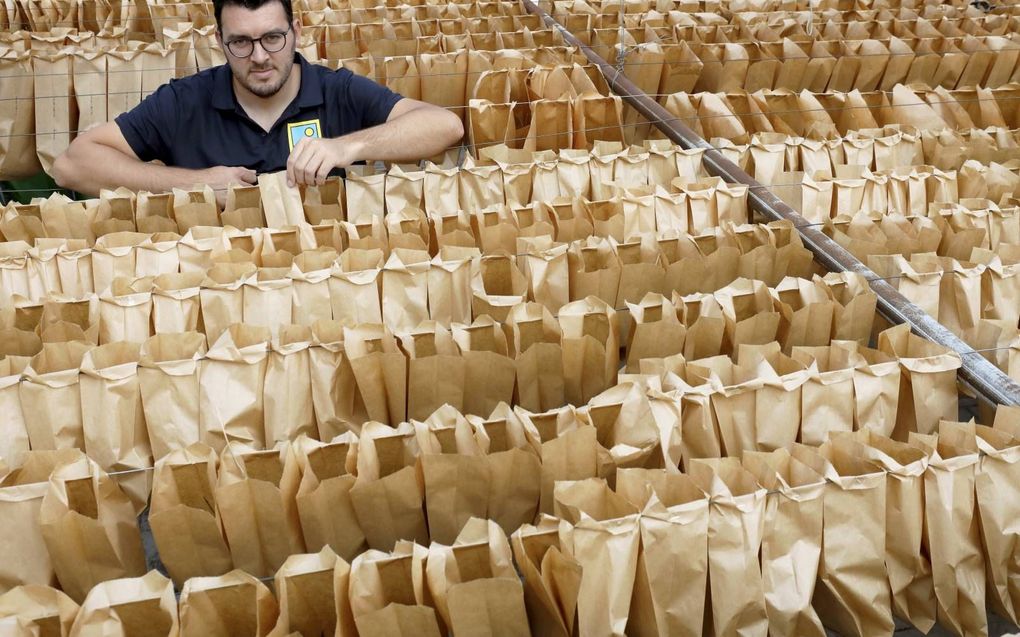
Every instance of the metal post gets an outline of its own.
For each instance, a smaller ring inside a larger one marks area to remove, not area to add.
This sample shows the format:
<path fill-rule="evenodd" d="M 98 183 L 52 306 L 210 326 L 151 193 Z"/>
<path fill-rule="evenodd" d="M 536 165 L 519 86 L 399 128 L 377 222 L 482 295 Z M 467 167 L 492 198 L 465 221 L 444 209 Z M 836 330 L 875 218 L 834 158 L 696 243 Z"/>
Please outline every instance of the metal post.
<path fill-rule="evenodd" d="M 800 234 L 804 244 L 821 264 L 831 271 L 851 271 L 868 279 L 877 299 L 879 311 L 892 323 L 908 323 L 914 333 L 957 352 L 962 357 L 961 379 L 973 388 L 980 397 L 995 405 L 1020 405 L 1020 385 L 988 361 L 962 340 L 906 298 L 848 251 L 803 218 L 799 213 L 715 149 L 657 102 L 644 93 L 623 74 L 597 54 L 531 0 L 520 0 L 527 11 L 540 17 L 546 25 L 560 33 L 566 42 L 582 51 L 590 62 L 598 66 L 612 90 L 675 143 L 687 149 L 704 148 L 703 162 L 709 172 L 729 182 L 748 185 L 749 206 L 770 219 L 791 221 Z"/>

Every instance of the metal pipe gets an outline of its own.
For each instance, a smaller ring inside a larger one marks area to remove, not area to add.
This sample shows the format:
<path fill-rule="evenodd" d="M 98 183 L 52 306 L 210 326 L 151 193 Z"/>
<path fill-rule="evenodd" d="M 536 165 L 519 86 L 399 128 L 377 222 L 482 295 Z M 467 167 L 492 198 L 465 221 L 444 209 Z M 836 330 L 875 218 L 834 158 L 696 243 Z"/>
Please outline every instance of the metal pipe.
<path fill-rule="evenodd" d="M 992 364 L 949 330 L 910 301 L 843 247 L 805 220 L 799 213 L 718 151 L 657 102 L 643 92 L 619 70 L 602 58 L 531 0 L 520 0 L 529 13 L 539 16 L 547 26 L 559 32 L 567 43 L 581 50 L 590 62 L 598 66 L 612 90 L 675 143 L 686 149 L 704 148 L 703 162 L 710 173 L 730 183 L 740 183 L 748 186 L 749 206 L 770 219 L 791 221 L 798 231 L 804 244 L 824 267 L 832 271 L 849 271 L 865 276 L 876 295 L 879 312 L 893 323 L 908 323 L 915 334 L 951 349 L 961 356 L 962 364 L 959 374 L 962 380 L 976 391 L 978 395 L 994 405 L 1020 405 L 1020 385 Z"/>

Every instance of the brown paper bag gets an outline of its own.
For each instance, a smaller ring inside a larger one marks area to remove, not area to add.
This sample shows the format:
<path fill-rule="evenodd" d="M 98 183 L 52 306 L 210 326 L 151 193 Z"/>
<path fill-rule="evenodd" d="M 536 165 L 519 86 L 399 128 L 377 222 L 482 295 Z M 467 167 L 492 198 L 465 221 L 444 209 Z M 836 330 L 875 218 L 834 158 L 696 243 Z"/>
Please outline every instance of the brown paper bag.
<path fill-rule="evenodd" d="M 793 347 L 793 359 L 809 367 L 809 380 L 802 387 L 802 408 L 800 441 L 811 446 L 818 446 L 824 443 L 831 433 L 838 431 L 852 431 L 854 426 L 854 391 L 855 365 L 849 351 L 838 346 L 820 347 Z"/>
<path fill-rule="evenodd" d="M 377 550 L 370 550 L 358 556 L 351 565 L 350 582 L 350 605 L 359 636 L 371 637 L 423 635 L 429 637 L 440 637 L 439 621 L 434 609 L 427 604 L 424 569 L 428 550 L 412 542 L 400 541 L 391 553 Z"/>
<path fill-rule="evenodd" d="M 112 280 L 110 287 L 99 295 L 99 344 L 106 344 L 118 341 L 125 341 L 139 343 L 147 339 L 151 334 L 151 319 L 152 305 L 151 296 L 152 278 L 133 279 L 119 277 Z"/>
<path fill-rule="evenodd" d="M 886 478 L 880 466 L 852 455 L 844 448 L 827 444 L 820 449 L 823 456 L 811 448 L 798 445 L 791 450 L 793 456 L 824 475 L 830 484 L 823 498 L 823 546 L 818 585 L 815 592 L 814 606 L 824 624 L 849 635 L 889 634 L 893 629 L 889 586 L 884 564 L 886 551 L 885 540 Z"/>
<path fill-rule="evenodd" d="M 82 360 L 91 347 L 82 342 L 75 341 L 64 343 L 46 343 L 38 354 L 33 357 L 24 371 L 25 379 L 20 385 L 20 399 L 32 448 L 36 450 L 70 448 L 84 449 L 84 435 L 79 386 L 79 370 Z"/>
<path fill-rule="evenodd" d="M 558 483 L 555 488 L 555 503 L 557 516 L 561 518 L 560 541 L 566 549 L 580 564 L 584 572 L 581 579 L 578 596 L 578 629 L 582 634 L 601 635 L 624 634 L 628 622 L 630 603 L 634 586 L 640 545 L 639 510 L 622 497 L 611 491 L 604 481 L 597 479 L 588 479 L 574 482 L 566 481 Z M 614 577 L 608 579 L 598 574 L 612 572 Z"/>
<path fill-rule="evenodd" d="M 708 561 L 711 609 L 706 611 L 706 621 L 710 621 L 713 635 L 733 634 L 735 630 L 747 634 L 764 634 L 767 630 L 766 604 L 761 569 L 756 558 L 761 547 L 765 516 L 765 489 L 758 486 L 751 474 L 740 467 L 739 461 L 733 458 L 717 460 L 695 460 L 687 469 L 697 485 L 712 498 L 709 510 Z"/>
<path fill-rule="evenodd" d="M 471 283 L 474 258 L 479 255 L 476 248 L 464 248 L 453 246 L 442 246 L 432 261 L 428 273 L 429 318 L 443 325 L 451 325 L 455 323 L 469 323 L 471 319 L 472 297 Z"/>
<path fill-rule="evenodd" d="M 381 298 L 381 279 L 380 274 L 385 258 L 381 250 L 368 250 L 356 248 L 350 248 L 342 253 L 338 262 L 334 266 L 328 283 L 333 319 L 338 321 L 351 323 L 382 322 Z"/>
<path fill-rule="evenodd" d="M 185 583 L 179 600 L 181 637 L 226 637 L 237 634 L 252 635 L 256 637 L 265 637 L 274 626 L 279 614 L 278 604 L 268 587 L 255 577 L 239 569 L 216 577 L 195 577 Z"/>
<path fill-rule="evenodd" d="M 289 276 L 293 282 L 293 318 L 298 324 L 311 326 L 318 321 L 332 319 L 332 310 L 328 282 L 333 264 L 338 257 L 336 250 L 327 247 L 305 252 L 296 256 L 290 270 Z"/>
<path fill-rule="evenodd" d="M 0 361 L 0 409 L 5 415 L 0 427 L 0 463 L 13 470 L 21 465 L 23 453 L 29 450 L 29 437 L 19 396 L 19 385 L 22 375 L 30 360 L 28 356 L 5 355 Z"/>
<path fill-rule="evenodd" d="M 369 546 L 382 550 L 391 550 L 399 540 L 410 540 L 426 544 L 429 536 L 423 511 L 424 485 L 415 466 L 420 453 L 413 425 L 404 422 L 395 428 L 369 421 L 363 426 L 359 439 L 357 480 L 350 493 L 357 517 Z"/>
<path fill-rule="evenodd" d="M 369 419 L 395 426 L 406 419 L 407 401 L 407 379 L 408 361 L 393 335 L 381 324 L 363 323 L 351 328 L 344 327 L 344 345 L 359 392 Z"/>
<path fill-rule="evenodd" d="M 523 589 L 512 561 L 509 543 L 497 524 L 473 517 L 451 546 L 434 543 L 430 547 L 426 567 L 426 574 L 429 590 L 437 610 L 445 625 L 459 634 L 530 635 L 524 601 Z"/>
<path fill-rule="evenodd" d="M 560 343 L 561 331 L 556 322 L 545 308 L 535 303 L 518 304 L 509 314 L 506 328 L 510 333 L 509 349 L 513 353 L 517 366 L 517 383 L 515 403 L 528 410 L 543 411 L 564 405 L 565 390 L 562 347 Z"/>
<path fill-rule="evenodd" d="M 266 221 L 269 228 L 282 228 L 301 225 L 306 222 L 300 191 L 297 187 L 289 187 L 286 182 L 287 176 L 285 171 L 274 173 L 264 173 L 259 176 L 258 183 Z"/>
<path fill-rule="evenodd" d="M 368 419 L 343 342 L 343 325 L 334 321 L 319 321 L 312 326 L 313 345 L 309 350 L 312 399 L 319 439 L 328 441 L 349 430 L 354 423 L 362 423 Z"/>
<path fill-rule="evenodd" d="M 296 472 L 285 464 L 289 451 L 289 443 L 282 443 L 275 449 L 264 451 L 254 451 L 237 442 L 230 442 L 221 453 L 218 479 L 214 494 L 217 511 L 221 520 L 234 565 L 250 573 L 263 577 L 275 572 L 291 554 L 304 552 L 300 523 L 294 499 L 298 484 Z"/>
<path fill-rule="evenodd" d="M 34 52 L 32 56 L 32 65 L 35 72 L 35 87 L 34 85 L 36 146 L 39 161 L 44 170 L 50 171 L 54 160 L 60 154 L 65 151 L 77 129 L 78 117 L 78 109 L 74 97 L 72 77 L 73 49 L 68 47 L 55 52 Z"/>
<path fill-rule="evenodd" d="M 898 357 L 903 371 L 901 378 L 899 404 L 894 438 L 904 440 L 909 432 L 930 433 L 934 431 L 940 419 L 957 417 L 958 393 L 956 389 L 956 371 L 962 364 L 959 356 L 943 347 L 936 345 L 910 333 L 909 326 L 901 325 L 890 328 L 879 335 L 879 350 Z"/>
<path fill-rule="evenodd" d="M 191 272 L 198 271 L 204 273 L 213 265 L 212 257 L 214 252 L 221 250 L 226 250 L 228 245 L 223 228 L 215 227 L 192 227 L 182 237 L 178 245 L 178 250 L 181 272 Z"/>
<path fill-rule="evenodd" d="M 528 439 L 521 418 L 505 403 L 500 403 L 486 421 L 476 417 L 468 417 L 481 451 L 487 455 L 489 481 L 488 517 L 505 530 L 516 531 L 519 526 L 533 522 L 538 509 L 541 490 L 541 467 L 538 454 Z"/>
<path fill-rule="evenodd" d="M 140 348 L 137 374 L 145 425 L 154 458 L 158 460 L 173 450 L 185 447 L 198 441 L 200 437 L 199 399 L 200 395 L 199 374 L 200 360 L 206 352 L 205 338 L 200 334 L 193 331 L 179 334 L 162 334 L 149 338 Z"/>
<path fill-rule="evenodd" d="M 660 432 L 643 386 L 636 383 L 622 382 L 592 398 L 587 405 L 578 409 L 578 416 L 587 421 L 596 429 L 599 444 L 608 451 L 614 465 L 618 467 L 643 467 L 656 468 L 664 466 L 659 445 Z"/>
<path fill-rule="evenodd" d="M 153 333 L 157 334 L 166 333 L 178 333 L 198 330 L 200 317 L 200 284 L 204 278 L 203 274 L 197 272 L 161 274 L 152 279 L 152 292 L 151 296 Z"/>
<path fill-rule="evenodd" d="M 177 636 L 179 631 L 177 603 L 172 582 L 154 569 L 141 577 L 110 580 L 99 584 L 88 593 L 69 634 L 78 637 L 92 634 L 119 635 L 127 636 L 141 633 L 155 635 Z"/>
<path fill-rule="evenodd" d="M 280 615 L 269 637 L 285 637 L 292 634 L 305 635 L 352 635 L 353 621 L 344 591 L 337 590 L 338 574 L 342 579 L 342 587 L 348 583 L 350 566 L 327 546 L 317 553 L 294 555 L 288 558 L 274 576 L 274 585 L 279 605 Z M 342 607 L 338 608 L 338 601 L 342 602 Z"/>
<path fill-rule="evenodd" d="M 196 185 L 190 189 L 178 188 L 173 188 L 173 216 L 180 234 L 186 234 L 196 227 L 220 225 L 219 209 L 217 201 L 217 195 L 210 185 Z"/>
<path fill-rule="evenodd" d="M 214 490 L 218 460 L 214 451 L 204 444 L 197 443 L 170 453 L 156 463 L 149 512 L 149 522 L 162 562 L 177 585 L 182 586 L 191 577 L 221 575 L 234 568 L 215 503 Z"/>
<path fill-rule="evenodd" d="M 80 389 L 85 447 L 90 457 L 106 472 L 133 471 L 137 473 L 121 476 L 118 483 L 135 504 L 136 512 L 141 512 L 149 496 L 151 474 L 143 470 L 152 467 L 153 461 L 141 399 L 139 378 L 137 372 L 140 353 L 138 343 L 119 342 L 97 347 L 86 353 L 81 363 Z"/>
<path fill-rule="evenodd" d="M 708 536 L 709 502 L 704 492 L 696 486 L 690 476 L 658 470 L 622 469 L 617 472 L 617 492 L 641 511 L 640 526 L 641 544 L 627 633 L 637 635 L 684 635 L 692 637 L 702 634 L 708 575 Z"/>
<path fill-rule="evenodd" d="M 407 355 L 407 415 L 410 420 L 417 420 L 426 418 L 442 406 L 448 405 L 459 411 L 463 408 L 466 364 L 449 331 L 434 322 L 426 321 L 401 337 L 401 347 Z"/>
<path fill-rule="evenodd" d="M 206 272 L 206 277 L 201 284 L 200 297 L 202 317 L 205 333 L 210 343 L 215 343 L 230 325 L 243 321 L 244 302 L 242 286 L 246 280 L 255 274 L 257 267 L 252 263 L 223 263 L 214 265 Z"/>
<path fill-rule="evenodd" d="M 585 404 L 594 396 L 616 384 L 619 367 L 619 337 L 618 316 L 612 307 L 596 297 L 589 297 L 563 306 L 560 310 L 559 321 L 562 332 L 563 372 L 566 399 L 570 404 L 579 405 Z"/>
<path fill-rule="evenodd" d="M 209 350 L 199 364 L 201 441 L 220 451 L 228 442 L 237 441 L 256 449 L 264 449 L 266 445 L 264 398 L 265 379 L 271 336 L 268 329 L 240 323 L 236 323 L 228 328 Z"/>
<path fill-rule="evenodd" d="M 265 438 L 267 445 L 272 446 L 279 442 L 294 440 L 300 435 L 316 437 L 318 432 L 313 411 L 310 358 L 309 349 L 312 343 L 312 329 L 302 325 L 281 325 L 278 333 L 272 340 L 265 375 L 263 401 L 265 408 Z"/>
<path fill-rule="evenodd" d="M 31 56 L 29 52 L 6 49 L 0 55 L 0 67 L 3 71 L 2 91 L 5 95 L 16 96 L 26 96 L 27 100 L 10 100 L 0 108 L 0 121 L 6 122 L 10 134 L 0 146 L 0 155 L 4 158 L 0 165 L 0 174 L 7 180 L 31 177 L 42 170 L 35 148 L 34 87 Z"/>
<path fill-rule="evenodd" d="M 430 259 L 428 253 L 424 251 L 397 248 L 392 251 L 383 268 L 381 276 L 383 321 L 390 330 L 401 332 L 413 329 L 429 318 L 428 282 L 430 266 Z"/>
<path fill-rule="evenodd" d="M 298 438 L 292 445 L 287 462 L 294 464 L 300 477 L 295 500 L 306 547 L 311 550 L 318 550 L 325 547 L 353 558 L 367 548 L 364 535 L 361 530 L 353 507 L 350 492 L 355 482 L 353 473 L 357 460 L 357 437 L 348 432 L 327 443 L 322 443 L 303 436 Z"/>
<path fill-rule="evenodd" d="M 483 454 L 469 422 L 454 408 L 444 405 L 423 422 L 414 422 L 418 445 L 421 450 L 420 463 L 424 484 L 426 510 L 431 540 L 451 545 L 470 518 L 486 518 L 489 495 L 489 465 Z"/>
<path fill-rule="evenodd" d="M 505 322 L 513 307 L 525 301 L 527 293 L 527 280 L 517 265 L 516 257 L 506 254 L 495 254 L 482 256 L 472 279 L 472 307 L 474 317 L 487 314 L 497 321 Z"/>
<path fill-rule="evenodd" d="M 487 417 L 500 403 L 510 403 L 513 398 L 516 379 L 516 367 L 513 359 L 509 357 L 506 336 L 500 325 L 484 314 L 469 325 L 455 323 L 451 325 L 452 337 L 459 349 L 463 368 L 463 413 Z"/>
<path fill-rule="evenodd" d="M 821 556 L 823 513 L 822 499 L 825 488 L 824 478 L 809 467 L 792 457 L 787 450 L 781 449 L 768 454 L 751 452 L 743 455 L 742 464 L 769 493 L 766 498 L 761 562 L 770 635 L 826 635 L 822 624 L 811 604 Z M 798 550 L 793 549 L 793 543 L 798 544 Z"/>
<path fill-rule="evenodd" d="M 567 637 L 573 633 L 577 599 L 582 573 L 581 565 L 573 558 L 564 552 L 558 534 L 558 520 L 550 516 L 542 516 L 536 526 L 524 525 L 512 535 L 511 540 L 515 561 L 521 573 L 524 587 L 524 599 L 532 634 Z"/>
<path fill-rule="evenodd" d="M 288 277 L 292 263 L 288 263 L 285 267 L 268 267 L 258 268 L 254 274 L 246 278 L 243 283 L 243 300 L 242 319 L 246 324 L 266 327 L 276 334 L 282 325 L 293 323 L 293 281 Z"/>
<path fill-rule="evenodd" d="M 64 449 L 57 451 L 28 451 L 23 454 L 21 468 L 9 471 L 5 467 L 0 482 L 0 512 L 4 517 L 5 523 L 0 530 L 0 585 L 0 590 L 6 592 L 20 585 L 50 586 L 57 584 L 54 568 L 40 529 L 39 513 L 43 498 L 48 490 L 48 478 L 55 468 L 84 458 L 83 452 L 75 449 Z"/>
<path fill-rule="evenodd" d="M 13 632 L 12 635 L 34 636 L 43 634 L 64 637 L 68 635 L 79 610 L 79 606 L 64 593 L 54 588 L 40 585 L 25 585 L 16 588 L 0 596 L 0 615 L 5 621 L 14 620 L 23 632 Z M 8 628 L 9 623 L 3 627 Z"/>
<path fill-rule="evenodd" d="M 520 418 L 530 444 L 539 452 L 542 462 L 542 487 L 540 501 L 540 512 L 551 514 L 553 510 L 553 493 L 555 482 L 565 480 L 581 480 L 598 476 L 600 464 L 605 462 L 605 458 L 600 456 L 595 429 L 580 419 L 573 407 L 567 406 L 542 413 L 532 413 L 518 407 L 514 410 Z"/>
<path fill-rule="evenodd" d="M 640 371 L 641 360 L 663 358 L 682 353 L 684 340 L 686 336 L 686 328 L 679 320 L 676 309 L 671 302 L 660 294 L 650 292 L 636 304 L 627 303 L 631 316 L 630 329 L 627 339 L 627 372 L 634 373 Z"/>
<path fill-rule="evenodd" d="M 55 468 L 49 479 L 49 485 L 39 510 L 39 524 L 58 579 L 63 590 L 74 599 L 84 599 L 93 586 L 109 579 L 142 575 L 145 571 L 145 558 L 133 504 L 116 483 L 92 461 L 82 458 Z"/>

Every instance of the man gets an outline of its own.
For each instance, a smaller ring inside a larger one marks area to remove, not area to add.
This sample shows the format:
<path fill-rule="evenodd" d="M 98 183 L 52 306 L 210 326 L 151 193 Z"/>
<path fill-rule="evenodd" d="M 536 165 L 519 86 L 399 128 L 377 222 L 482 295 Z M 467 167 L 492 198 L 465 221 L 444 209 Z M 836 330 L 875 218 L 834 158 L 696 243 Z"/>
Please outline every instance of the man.
<path fill-rule="evenodd" d="M 291 0 L 214 0 L 214 12 L 219 29 L 217 37 L 228 63 L 162 86 L 131 111 L 79 135 L 53 165 L 53 176 L 59 185 L 95 196 L 100 189 L 119 187 L 157 192 L 204 183 L 215 188 L 221 203 L 229 183 L 255 184 L 257 173 L 286 170 L 289 184 L 321 184 L 331 172 L 363 160 L 410 161 L 436 155 L 462 138 L 463 128 L 458 117 L 442 108 L 400 96 L 370 80 L 343 69 L 335 71 L 309 63 L 295 52 L 302 28 L 293 15 Z"/>

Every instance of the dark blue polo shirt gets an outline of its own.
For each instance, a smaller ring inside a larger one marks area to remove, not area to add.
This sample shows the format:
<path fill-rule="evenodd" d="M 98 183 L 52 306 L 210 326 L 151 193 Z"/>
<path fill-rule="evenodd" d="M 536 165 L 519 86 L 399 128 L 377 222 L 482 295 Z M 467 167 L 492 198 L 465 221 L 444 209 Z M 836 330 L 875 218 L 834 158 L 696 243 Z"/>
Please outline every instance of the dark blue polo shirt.
<path fill-rule="evenodd" d="M 285 170 L 289 152 L 289 123 L 319 122 L 320 137 L 333 138 L 383 123 L 401 96 L 374 82 L 345 69 L 333 71 L 324 66 L 308 63 L 299 53 L 294 58 L 301 66 L 301 84 L 297 95 L 268 133 L 250 119 L 236 99 L 229 65 L 221 65 L 161 86 L 133 109 L 118 116 L 116 122 L 131 148 L 142 161 L 160 160 L 167 165 L 185 168 L 199 169 L 217 166 L 244 166 L 259 173 Z"/>

